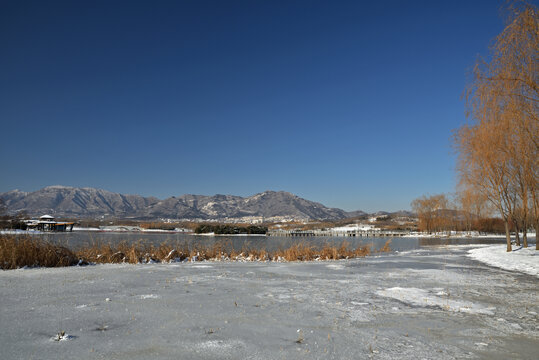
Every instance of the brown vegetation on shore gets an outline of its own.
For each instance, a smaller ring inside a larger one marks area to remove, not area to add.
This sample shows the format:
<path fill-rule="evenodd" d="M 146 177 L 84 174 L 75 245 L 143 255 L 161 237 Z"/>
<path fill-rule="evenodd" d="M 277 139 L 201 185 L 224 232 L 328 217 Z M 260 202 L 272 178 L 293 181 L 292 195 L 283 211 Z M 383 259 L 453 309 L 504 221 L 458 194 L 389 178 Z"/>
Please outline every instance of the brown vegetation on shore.
<path fill-rule="evenodd" d="M 75 254 L 67 248 L 61 246 L 55 245 L 27 236 L 16 236 L 2 235 L 0 238 L 0 269 L 14 269 L 27 266 L 32 267 L 36 266 L 49 267 L 58 267 L 76 265 L 79 261 Z"/>
<path fill-rule="evenodd" d="M 53 244 L 28 236 L 0 235 L 0 269 L 14 269 L 24 267 L 57 267 L 95 263 L 128 263 L 132 264 L 160 262 L 199 261 L 292 261 L 337 260 L 368 256 L 372 252 L 389 252 L 391 239 L 387 241 L 381 249 L 375 251 L 372 244 L 351 248 L 349 243 L 345 241 L 338 247 L 327 243 L 322 247 L 318 248 L 304 241 L 293 245 L 288 248 L 271 251 L 264 249 L 252 249 L 245 247 L 240 251 L 235 250 L 228 241 L 219 241 L 211 245 L 195 244 L 172 244 L 166 243 L 155 245 L 143 242 L 131 243 L 123 242 L 116 244 L 104 244 L 96 243 L 85 246 L 77 250 L 71 250 L 62 246 Z"/>

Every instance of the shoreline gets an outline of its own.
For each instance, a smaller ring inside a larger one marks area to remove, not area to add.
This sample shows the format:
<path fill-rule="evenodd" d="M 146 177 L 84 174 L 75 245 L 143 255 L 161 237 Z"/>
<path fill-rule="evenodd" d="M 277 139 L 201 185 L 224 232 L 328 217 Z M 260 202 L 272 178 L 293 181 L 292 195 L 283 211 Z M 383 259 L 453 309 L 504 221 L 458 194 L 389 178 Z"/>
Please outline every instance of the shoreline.
<path fill-rule="evenodd" d="M 74 228 L 72 232 L 81 233 L 87 232 L 90 233 L 111 233 L 134 234 L 178 234 L 194 236 L 217 237 L 228 237 L 232 236 L 243 237 L 271 237 L 266 234 L 233 234 L 197 233 L 186 231 L 178 231 L 154 229 L 126 230 L 114 230 L 94 228 Z M 444 233 L 438 233 L 428 234 L 412 232 L 408 234 L 400 236 L 370 236 L 364 238 L 421 238 L 444 239 L 482 239 L 496 238 L 504 239 L 506 234 L 482 234 L 475 232 L 454 232 L 450 234 Z M 64 233 L 70 232 L 46 232 L 31 230 L 0 230 L 0 235 L 36 235 Z M 297 238 L 316 238 L 320 237 L 343 238 L 345 239 L 350 237 L 343 234 L 335 236 L 302 236 Z M 537 235 L 533 232 L 527 234 L 528 239 L 535 239 Z M 514 239 L 514 234 L 512 232 L 511 239 Z M 522 233 L 520 235 L 522 239 Z"/>

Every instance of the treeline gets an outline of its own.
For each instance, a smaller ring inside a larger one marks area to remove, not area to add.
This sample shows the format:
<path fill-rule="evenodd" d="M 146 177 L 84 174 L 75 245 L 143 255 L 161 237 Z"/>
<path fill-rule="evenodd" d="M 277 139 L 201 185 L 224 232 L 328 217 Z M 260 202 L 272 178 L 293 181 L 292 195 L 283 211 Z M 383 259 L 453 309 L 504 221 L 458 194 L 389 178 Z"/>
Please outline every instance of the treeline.
<path fill-rule="evenodd" d="M 158 222 L 148 222 L 146 223 L 141 223 L 137 226 L 139 226 L 144 229 L 157 230 L 162 230 L 171 231 L 175 230 L 178 226 L 177 225 L 172 223 Z"/>
<path fill-rule="evenodd" d="M 27 225 L 23 220 L 23 219 L 16 216 L 1 216 L 0 219 L 0 229 L 22 230 L 26 230 L 27 229 Z"/>
<path fill-rule="evenodd" d="M 505 231 L 505 224 L 504 220 L 498 217 L 492 217 L 493 213 L 492 209 L 486 201 L 481 201 L 472 205 L 467 198 L 462 198 L 460 193 L 453 200 L 450 196 L 443 194 L 428 196 L 423 196 L 414 200 L 411 205 L 418 217 L 417 230 L 422 232 L 433 233 L 440 233 L 453 231 L 468 232 L 474 231 L 486 234 L 503 234 Z M 512 231 L 516 231 L 517 227 L 514 222 L 510 222 L 509 226 Z"/>
<path fill-rule="evenodd" d="M 0 198 L 0 229 L 26 230 L 27 226 L 24 220 L 28 218 L 27 212 L 21 211 L 13 215 L 9 215 L 7 212 L 7 208 L 3 200 Z"/>
<path fill-rule="evenodd" d="M 265 226 L 251 225 L 245 226 L 240 226 L 229 224 L 199 224 L 195 229 L 196 234 L 210 233 L 221 234 L 266 234 L 269 229 Z"/>

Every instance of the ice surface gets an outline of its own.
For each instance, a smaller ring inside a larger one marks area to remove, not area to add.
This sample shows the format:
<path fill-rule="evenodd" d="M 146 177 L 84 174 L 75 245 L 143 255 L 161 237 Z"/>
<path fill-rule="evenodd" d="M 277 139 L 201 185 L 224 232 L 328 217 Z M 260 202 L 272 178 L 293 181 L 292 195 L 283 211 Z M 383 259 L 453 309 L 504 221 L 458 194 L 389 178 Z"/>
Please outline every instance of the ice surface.
<path fill-rule="evenodd" d="M 448 296 L 440 296 L 446 293 L 440 292 L 436 293 L 436 296 L 427 290 L 414 288 L 408 288 L 395 287 L 377 291 L 377 294 L 381 296 L 393 298 L 412 305 L 424 307 L 437 307 L 443 310 L 458 312 L 462 312 L 480 314 L 494 315 L 495 307 L 488 307 L 472 303 L 455 300 L 451 300 Z"/>
<path fill-rule="evenodd" d="M 236 263 L 232 262 L 153 264 L 123 264 L 65 268 L 0 271 L 0 338 L 1 358 L 12 359 L 352 359 L 360 358 L 399 359 L 452 359 L 457 358 L 534 359 L 539 345 L 537 278 L 485 265 L 467 256 L 469 248 L 434 248 L 424 252 L 385 255 L 335 262 L 281 263 Z M 50 341 L 61 332 L 70 336 L 70 341 Z"/>

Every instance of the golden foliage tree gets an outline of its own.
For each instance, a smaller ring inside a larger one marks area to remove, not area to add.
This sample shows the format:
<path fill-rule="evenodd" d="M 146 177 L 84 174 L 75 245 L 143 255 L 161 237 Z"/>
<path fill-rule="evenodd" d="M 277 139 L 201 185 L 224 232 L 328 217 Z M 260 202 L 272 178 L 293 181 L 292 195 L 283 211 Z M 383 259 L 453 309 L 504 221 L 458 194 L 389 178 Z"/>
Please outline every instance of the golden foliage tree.
<path fill-rule="evenodd" d="M 446 218 L 444 214 L 448 207 L 448 198 L 443 194 L 438 194 L 440 195 L 423 196 L 412 201 L 411 206 L 413 211 L 417 214 L 419 221 L 418 228 L 422 231 L 426 231 L 430 233 L 435 230 L 440 230 L 445 224 Z"/>
<path fill-rule="evenodd" d="M 524 234 L 531 218 L 537 231 L 539 227 L 538 180 L 539 142 L 539 126 L 538 109 L 539 105 L 538 80 L 539 24 L 538 9 L 534 6 L 526 3 L 514 2 L 507 8 L 506 26 L 501 34 L 497 36 L 491 50 L 490 61 L 479 60 L 473 70 L 473 78 L 469 87 L 466 91 L 466 98 L 471 122 L 457 130 L 455 138 L 456 147 L 459 154 L 458 169 L 461 184 L 464 188 L 473 189 L 489 200 L 502 216 L 506 227 L 507 251 L 511 251 L 509 223 L 512 222 L 523 225 Z"/>
<path fill-rule="evenodd" d="M 487 199 L 482 193 L 472 188 L 468 185 L 468 187 L 460 188 L 457 194 L 457 202 L 463 218 L 463 226 L 466 231 L 471 231 L 475 221 L 485 218 L 491 214 L 491 210 Z"/>

